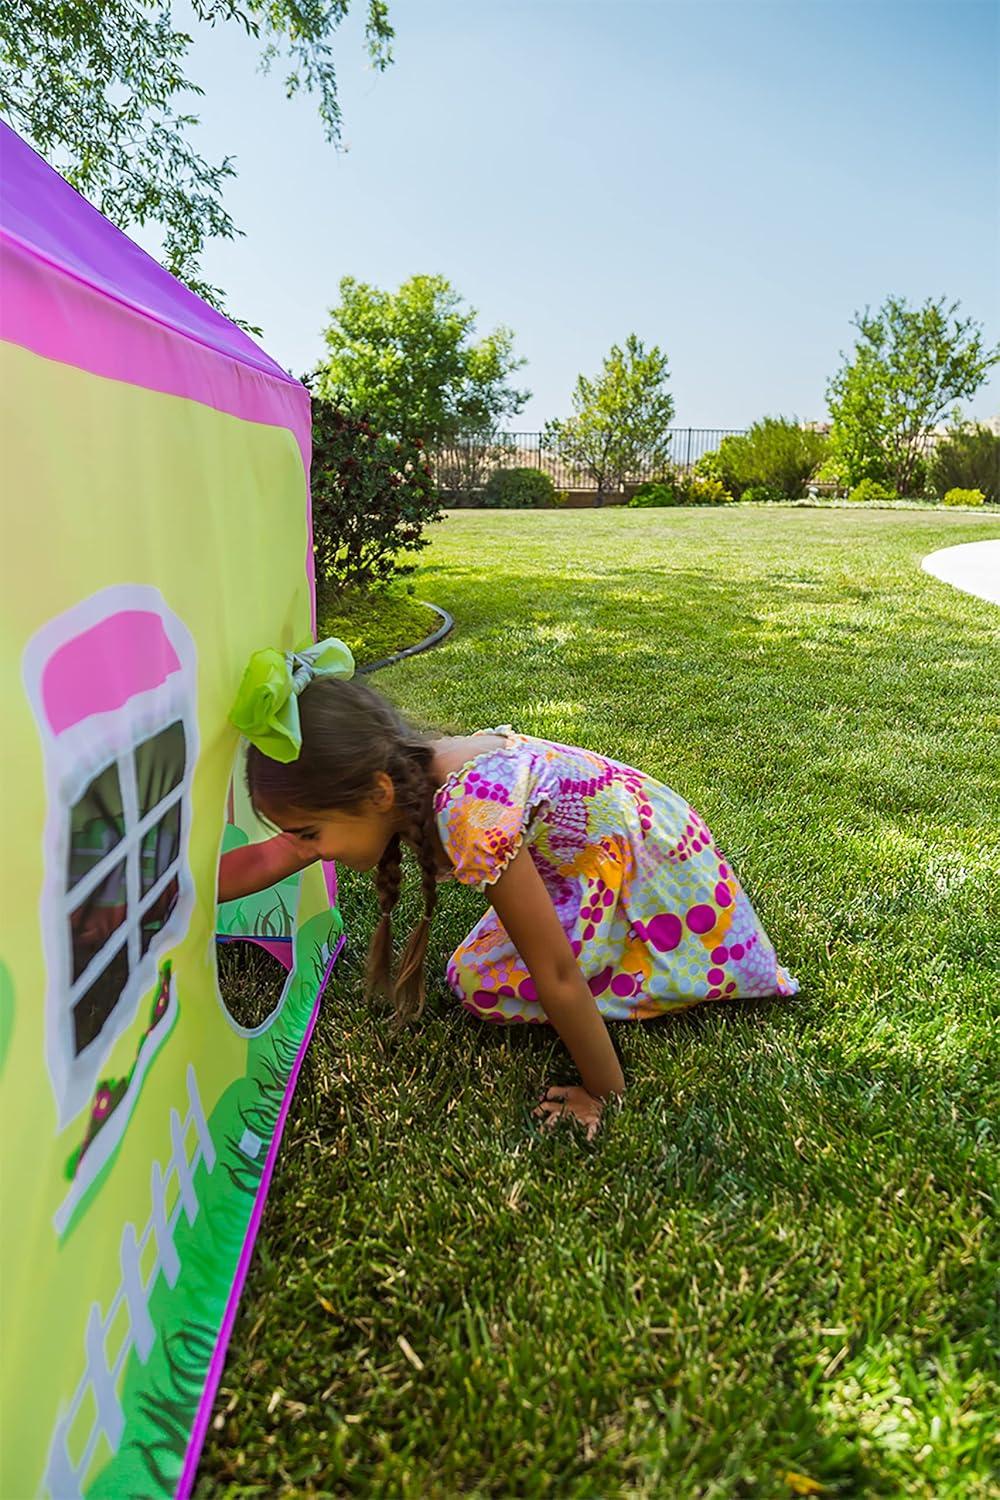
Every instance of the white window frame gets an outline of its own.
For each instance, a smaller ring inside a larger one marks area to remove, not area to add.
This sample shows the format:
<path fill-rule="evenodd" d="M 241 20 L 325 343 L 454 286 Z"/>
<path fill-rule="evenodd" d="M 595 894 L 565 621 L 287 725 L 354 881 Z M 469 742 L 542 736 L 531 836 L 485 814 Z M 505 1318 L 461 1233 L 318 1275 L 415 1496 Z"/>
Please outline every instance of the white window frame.
<path fill-rule="evenodd" d="M 45 625 L 31 640 L 24 655 L 24 677 L 42 739 L 47 794 L 41 924 L 46 973 L 46 1053 L 61 1130 L 91 1103 L 97 1082 L 114 1045 L 135 1020 L 141 998 L 156 984 L 159 957 L 185 934 L 194 906 L 194 886 L 190 868 L 191 788 L 199 746 L 196 712 L 197 660 L 193 637 L 155 587 L 123 584 L 99 592 Z M 60 647 L 108 617 L 128 609 L 156 613 L 181 665 L 158 686 L 132 696 L 118 708 L 90 715 L 57 734 L 49 726 L 42 697 L 42 679 L 47 662 Z M 118 764 L 125 828 L 124 836 L 67 892 L 66 885 L 69 862 L 72 807 L 113 760 Z M 126 916 L 74 982 L 70 914 L 124 858 L 126 862 Z M 182 782 L 140 819 L 134 757 L 137 747 L 180 720 L 185 735 L 185 767 Z M 73 1006 L 124 945 L 128 944 L 129 978 L 100 1032 L 77 1054 Z M 140 847 L 142 838 L 178 801 L 181 805 L 181 833 L 177 857 L 144 896 L 140 896 Z M 141 955 L 141 917 L 176 877 L 179 897 L 164 926 Z"/>

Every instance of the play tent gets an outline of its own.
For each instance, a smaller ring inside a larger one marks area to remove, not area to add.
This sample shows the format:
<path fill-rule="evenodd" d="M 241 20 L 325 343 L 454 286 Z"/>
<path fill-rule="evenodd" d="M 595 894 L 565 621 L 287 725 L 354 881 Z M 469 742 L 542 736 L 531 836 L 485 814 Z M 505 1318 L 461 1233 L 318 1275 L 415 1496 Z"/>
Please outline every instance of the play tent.
<path fill-rule="evenodd" d="M 333 871 L 316 866 L 260 896 L 216 909 L 219 850 L 263 836 L 241 787 L 238 735 L 226 718 L 250 652 L 265 645 L 293 649 L 313 628 L 309 394 L 241 331 L 174 280 L 0 123 L 0 332 L 3 488 L 3 764 L 4 876 L 0 982 L 3 1359 L 1 1496 L 158 1496 L 189 1492 L 287 1109 L 326 979 L 343 940 Z M 250 1027 L 230 1012 L 217 980 L 218 937 L 257 940 L 282 959 L 289 976 L 272 1013 Z"/>

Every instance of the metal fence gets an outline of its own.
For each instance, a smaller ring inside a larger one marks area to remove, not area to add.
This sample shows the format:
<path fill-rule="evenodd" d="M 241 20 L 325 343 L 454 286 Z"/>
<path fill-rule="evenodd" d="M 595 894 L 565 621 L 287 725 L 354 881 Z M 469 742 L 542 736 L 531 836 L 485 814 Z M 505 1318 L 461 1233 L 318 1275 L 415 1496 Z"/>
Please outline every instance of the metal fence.
<path fill-rule="evenodd" d="M 492 435 L 489 439 L 468 438 L 438 450 L 432 455 L 438 486 L 445 492 L 466 492 L 480 489 L 495 469 L 534 468 L 549 474 L 558 489 L 597 491 L 597 481 L 591 473 L 568 460 L 555 443 L 547 442 L 542 432 L 515 432 Z M 640 462 L 627 476 L 626 483 L 635 484 L 660 477 L 669 469 L 689 471 L 702 455 L 716 448 L 725 436 L 742 433 L 745 429 L 710 429 L 677 428 L 668 430 L 669 456 L 665 463 Z"/>
<path fill-rule="evenodd" d="M 431 455 L 438 487 L 446 494 L 462 494 L 482 489 L 494 469 L 536 468 L 549 475 L 558 489 L 572 491 L 597 491 L 597 481 L 591 473 L 568 460 L 555 443 L 548 441 L 542 432 L 497 433 L 488 438 L 467 438 L 437 450 Z M 701 456 L 716 449 L 726 435 L 743 435 L 747 429 L 697 429 L 688 427 L 668 429 L 668 459 L 659 463 L 638 463 L 625 479 L 625 484 L 631 486 L 662 477 L 667 470 L 689 472 Z M 946 434 L 931 431 L 921 435 L 917 443 L 918 451 L 928 458 L 935 446 L 946 439 Z"/>

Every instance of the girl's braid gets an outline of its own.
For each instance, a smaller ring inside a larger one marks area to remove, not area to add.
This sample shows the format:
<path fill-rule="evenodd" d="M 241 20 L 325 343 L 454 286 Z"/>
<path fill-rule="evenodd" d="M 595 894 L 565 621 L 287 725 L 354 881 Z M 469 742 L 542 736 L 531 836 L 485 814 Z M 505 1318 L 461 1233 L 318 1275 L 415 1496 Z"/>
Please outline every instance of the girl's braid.
<path fill-rule="evenodd" d="M 424 967 L 430 926 L 437 899 L 437 864 L 434 844 L 433 781 L 430 771 L 431 751 L 427 745 L 410 741 L 395 754 L 387 770 L 395 785 L 398 804 L 408 821 L 407 832 L 419 861 L 425 914 L 406 940 L 395 982 L 391 980 L 392 943 L 391 914 L 399 898 L 402 872 L 400 835 L 393 835 L 377 867 L 376 884 L 381 917 L 370 948 L 367 976 L 367 993 L 391 994 L 399 1023 L 417 1017 L 422 1011 L 426 996 Z"/>

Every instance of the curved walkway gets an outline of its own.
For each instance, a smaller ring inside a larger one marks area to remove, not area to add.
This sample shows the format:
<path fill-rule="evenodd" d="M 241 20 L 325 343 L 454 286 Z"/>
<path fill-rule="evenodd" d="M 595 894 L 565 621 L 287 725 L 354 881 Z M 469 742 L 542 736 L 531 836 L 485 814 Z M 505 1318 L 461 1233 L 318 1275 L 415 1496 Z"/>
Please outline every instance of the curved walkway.
<path fill-rule="evenodd" d="M 987 601 L 1000 605 L 1000 538 L 958 545 L 939 550 L 924 558 L 921 565 L 924 570 L 944 582 Z"/>

